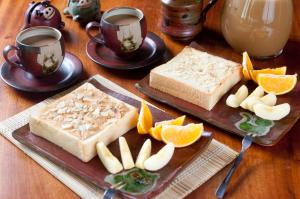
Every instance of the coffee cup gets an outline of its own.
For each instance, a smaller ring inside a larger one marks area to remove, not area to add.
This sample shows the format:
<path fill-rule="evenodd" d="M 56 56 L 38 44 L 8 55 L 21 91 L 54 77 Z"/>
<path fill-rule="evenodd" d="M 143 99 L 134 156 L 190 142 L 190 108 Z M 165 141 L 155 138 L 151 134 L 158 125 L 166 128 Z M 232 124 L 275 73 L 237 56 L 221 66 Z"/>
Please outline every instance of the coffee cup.
<path fill-rule="evenodd" d="M 105 12 L 102 16 L 100 23 L 96 22 L 91 22 L 87 24 L 86 29 L 87 34 L 91 40 L 97 43 L 104 45 L 110 49 L 116 54 L 121 57 L 129 57 L 135 53 L 142 45 L 147 33 L 147 29 L 146 22 L 144 15 L 142 11 L 136 8 L 126 7 L 117 7 L 119 8 L 114 8 Z M 99 29 L 100 36 L 96 37 L 90 34 L 91 29 L 95 27 Z"/>
<path fill-rule="evenodd" d="M 16 45 L 7 45 L 3 50 L 3 55 L 6 61 L 11 65 L 22 69 L 36 77 L 43 77 L 51 74 L 57 71 L 61 65 L 65 55 L 64 42 L 62 35 L 60 31 L 54 28 L 45 26 L 38 26 L 29 28 L 19 32 L 16 38 Z M 14 62 L 8 57 L 9 51 L 15 50 L 18 61 Z"/>

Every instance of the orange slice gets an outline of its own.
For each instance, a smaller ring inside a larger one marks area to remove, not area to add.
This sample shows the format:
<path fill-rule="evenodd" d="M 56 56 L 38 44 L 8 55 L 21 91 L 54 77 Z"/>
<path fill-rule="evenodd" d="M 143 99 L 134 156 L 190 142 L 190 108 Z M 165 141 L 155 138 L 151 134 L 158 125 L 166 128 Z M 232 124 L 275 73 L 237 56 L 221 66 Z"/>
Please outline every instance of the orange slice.
<path fill-rule="evenodd" d="M 245 67 L 243 67 L 242 71 L 244 79 L 244 80 L 249 81 L 247 80 L 251 80 L 251 77 L 247 68 Z"/>
<path fill-rule="evenodd" d="M 186 117 L 184 114 L 183 116 L 170 120 L 169 120 L 158 122 L 155 123 L 155 127 L 161 125 L 175 125 L 179 126 L 183 125 L 184 122 Z"/>
<path fill-rule="evenodd" d="M 141 103 L 141 107 L 138 119 L 137 128 L 139 134 L 147 134 L 151 128 L 153 123 L 152 114 L 149 108 L 145 102 L 143 100 Z"/>
<path fill-rule="evenodd" d="M 245 67 L 249 70 L 253 70 L 253 68 L 254 70 L 253 65 L 249 56 L 247 52 L 243 52 L 243 60 L 242 65 Z"/>
<path fill-rule="evenodd" d="M 151 136 L 152 137 L 157 140 L 160 141 L 162 141 L 161 134 L 162 125 L 160 125 L 156 127 L 152 127 L 149 131 L 149 133 Z"/>
<path fill-rule="evenodd" d="M 259 74 L 257 78 L 258 82 L 259 85 L 263 88 L 265 92 L 269 93 L 273 93 L 276 95 L 281 95 L 290 92 L 295 86 L 297 82 L 297 74 L 291 75 L 283 75 L 265 74 Z"/>
<path fill-rule="evenodd" d="M 270 74 L 281 75 L 285 75 L 286 73 L 287 67 L 285 66 L 277 68 L 272 69 L 270 68 L 269 68 L 258 70 L 250 70 L 250 75 L 253 81 L 257 82 L 257 78 L 259 74 Z"/>
<path fill-rule="evenodd" d="M 166 144 L 169 143 L 173 143 L 177 148 L 189 146 L 190 145 L 197 141 L 200 137 L 203 131 L 203 125 L 202 123 L 198 124 L 192 124 L 194 123 L 184 126 L 168 125 L 164 125 L 162 126 L 161 135 L 162 139 Z"/>
<path fill-rule="evenodd" d="M 242 64 L 243 68 L 242 70 L 244 78 L 246 81 L 251 80 L 250 72 L 249 71 L 254 69 L 253 66 L 253 65 L 249 56 L 247 52 L 243 52 L 243 59 Z"/>
<path fill-rule="evenodd" d="M 180 117 L 179 117 L 175 119 L 169 120 L 158 122 L 155 123 L 155 127 L 152 127 L 149 132 L 149 133 L 153 138 L 157 140 L 162 141 L 161 134 L 161 130 L 163 125 L 175 125 L 179 126 L 183 125 L 184 121 L 186 116 L 185 115 Z"/>

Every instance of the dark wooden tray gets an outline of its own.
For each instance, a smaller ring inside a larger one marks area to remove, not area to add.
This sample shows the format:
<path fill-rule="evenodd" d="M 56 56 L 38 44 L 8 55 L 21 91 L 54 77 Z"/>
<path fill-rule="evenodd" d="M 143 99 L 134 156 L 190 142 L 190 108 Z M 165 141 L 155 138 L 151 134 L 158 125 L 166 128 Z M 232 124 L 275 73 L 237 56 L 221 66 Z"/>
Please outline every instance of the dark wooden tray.
<path fill-rule="evenodd" d="M 149 84 L 149 75 L 148 75 L 136 84 L 136 88 L 141 92 L 150 97 L 156 100 L 169 105 L 183 112 L 190 114 L 203 120 L 211 124 L 227 131 L 241 136 L 245 136 L 245 133 L 237 128 L 234 124 L 238 121 L 242 119 L 240 112 L 248 112 L 241 108 L 236 109 L 226 106 L 226 100 L 229 94 L 236 92 L 241 85 L 246 84 L 248 88 L 252 91 L 257 85 L 251 82 L 240 82 L 236 85 L 227 93 L 223 97 L 216 105 L 211 111 L 206 110 L 198 106 L 173 96 L 150 87 Z M 288 102 L 291 106 L 291 111 L 289 115 L 283 119 L 279 121 L 275 121 L 274 125 L 268 133 L 267 135 L 260 137 L 255 138 L 254 142 L 260 145 L 267 146 L 271 146 L 276 144 L 294 125 L 300 117 L 300 85 L 299 80 L 296 86 L 293 91 L 287 94 L 278 97 L 277 104 L 284 103 Z M 206 50 L 195 42 L 192 42 L 190 46 L 197 49 L 204 50 Z"/>
<path fill-rule="evenodd" d="M 13 137 L 23 144 L 31 148 L 43 156 L 66 169 L 76 174 L 86 180 L 93 183 L 103 189 L 109 188 L 109 184 L 104 182 L 104 178 L 109 174 L 103 166 L 98 156 L 87 163 L 83 162 L 71 154 L 47 140 L 33 134 L 29 130 L 29 125 L 27 125 L 13 132 Z M 208 136 L 202 137 L 192 145 L 184 148 L 176 149 L 172 159 L 167 166 L 157 172 L 161 175 L 160 176 L 154 189 L 143 195 L 138 196 L 138 198 L 147 198 L 152 197 L 162 191 L 171 181 L 182 168 L 194 158 L 205 150 L 205 149 L 212 140 L 212 135 Z M 142 144 L 150 136 L 146 135 L 138 135 L 136 127 L 124 135 L 128 143 L 135 161 Z M 89 81 L 98 88 L 106 93 L 119 99 L 136 107 L 140 107 L 140 102 L 136 100 L 113 91 L 104 86 L 95 80 Z M 153 114 L 154 121 L 159 121 L 173 118 L 172 116 L 154 107 L 150 107 Z M 121 160 L 119 151 L 118 140 L 109 145 L 109 148 L 116 157 Z M 152 140 L 152 154 L 156 152 L 164 146 L 164 144 L 153 139 Z M 123 193 L 119 193 L 126 198 L 134 198 L 136 197 Z"/>

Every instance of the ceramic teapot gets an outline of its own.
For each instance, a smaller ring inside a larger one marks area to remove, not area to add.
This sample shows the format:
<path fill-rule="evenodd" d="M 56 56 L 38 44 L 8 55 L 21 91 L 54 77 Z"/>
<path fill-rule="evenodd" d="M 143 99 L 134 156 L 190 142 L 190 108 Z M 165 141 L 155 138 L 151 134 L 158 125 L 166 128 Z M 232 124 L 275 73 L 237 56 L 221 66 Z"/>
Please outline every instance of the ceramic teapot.
<path fill-rule="evenodd" d="M 25 14 L 25 24 L 23 27 L 23 29 L 36 26 L 49 26 L 58 29 L 63 29 L 65 24 L 64 23 L 61 18 L 60 11 L 59 13 L 58 9 L 51 5 L 49 0 L 44 0 L 40 2 L 34 2 L 34 1 L 30 3 L 28 8 Z"/>
<path fill-rule="evenodd" d="M 67 15 L 71 16 L 74 21 L 77 21 L 81 23 L 85 23 L 96 20 L 100 20 L 100 4 L 99 0 L 68 0 L 68 7 L 64 9 L 64 14 Z"/>
<path fill-rule="evenodd" d="M 173 39 L 181 41 L 190 41 L 201 32 L 204 23 L 206 19 L 206 15 L 209 10 L 214 6 L 217 0 L 209 0 L 205 6 L 203 0 L 161 0 L 162 8 L 162 17 L 160 25 L 162 31 L 172 37 Z"/>

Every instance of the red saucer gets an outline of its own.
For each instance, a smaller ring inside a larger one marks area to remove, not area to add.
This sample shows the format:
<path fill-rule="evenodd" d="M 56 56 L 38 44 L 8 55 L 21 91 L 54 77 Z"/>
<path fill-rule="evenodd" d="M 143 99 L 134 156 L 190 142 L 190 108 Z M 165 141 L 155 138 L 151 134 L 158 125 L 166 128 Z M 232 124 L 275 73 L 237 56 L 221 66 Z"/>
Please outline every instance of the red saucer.
<path fill-rule="evenodd" d="M 1 71 L 0 75 L 3 81 L 12 87 L 18 90 L 30 92 L 46 92 L 59 90 L 63 88 L 67 87 L 75 83 L 79 78 L 82 72 L 82 64 L 78 57 L 70 53 L 66 52 L 63 62 L 61 66 L 58 71 L 51 75 L 40 79 L 35 77 L 21 69 L 17 67 L 12 66 L 5 62 L 1 65 Z M 12 60 L 17 61 L 17 57 L 13 57 Z"/>
<path fill-rule="evenodd" d="M 138 50 L 136 55 L 131 59 L 123 59 L 114 54 L 115 53 L 105 46 L 97 43 L 91 40 L 87 43 L 86 52 L 89 58 L 98 64 L 104 67 L 112 69 L 121 70 L 129 70 L 141 68 L 149 66 L 158 61 L 163 57 L 165 50 L 165 45 L 162 39 L 152 32 L 148 32 L 141 48 Z"/>

